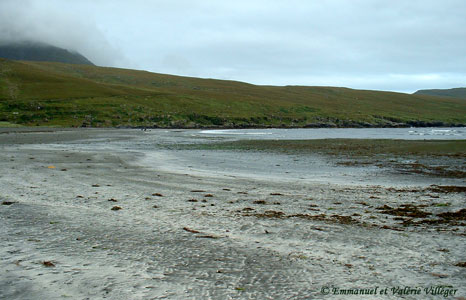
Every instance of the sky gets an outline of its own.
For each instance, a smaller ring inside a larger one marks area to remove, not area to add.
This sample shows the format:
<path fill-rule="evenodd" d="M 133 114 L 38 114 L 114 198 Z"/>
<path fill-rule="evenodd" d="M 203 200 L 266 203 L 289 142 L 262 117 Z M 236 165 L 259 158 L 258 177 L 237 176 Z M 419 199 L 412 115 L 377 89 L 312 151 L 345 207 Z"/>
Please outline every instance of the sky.
<path fill-rule="evenodd" d="M 340 86 L 359 89 L 382 90 L 412 93 L 419 89 L 466 87 L 466 1 L 462 0 L 239 0 L 232 1 L 212 0 L 78 0 L 0 0 L 0 43 L 29 40 L 47 43 L 79 52 L 98 65 L 145 70 L 153 72 L 207 78 L 235 80 L 264 85 Z"/>

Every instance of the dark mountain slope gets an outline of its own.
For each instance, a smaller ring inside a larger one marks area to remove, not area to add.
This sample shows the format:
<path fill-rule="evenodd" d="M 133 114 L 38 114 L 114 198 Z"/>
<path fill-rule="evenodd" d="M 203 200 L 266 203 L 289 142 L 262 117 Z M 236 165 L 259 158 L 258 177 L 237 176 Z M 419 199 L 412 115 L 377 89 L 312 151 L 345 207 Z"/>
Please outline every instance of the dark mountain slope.
<path fill-rule="evenodd" d="M 24 43 L 6 44 L 0 44 L 0 58 L 3 58 L 15 60 L 38 61 L 59 62 L 73 64 L 95 65 L 79 53 L 71 52 L 65 49 L 41 43 L 23 42 Z"/>
<path fill-rule="evenodd" d="M 450 89 L 433 89 L 419 90 L 414 93 L 414 94 L 421 95 L 425 95 L 443 97 L 450 97 L 457 98 L 466 99 L 466 88 L 454 88 Z"/>

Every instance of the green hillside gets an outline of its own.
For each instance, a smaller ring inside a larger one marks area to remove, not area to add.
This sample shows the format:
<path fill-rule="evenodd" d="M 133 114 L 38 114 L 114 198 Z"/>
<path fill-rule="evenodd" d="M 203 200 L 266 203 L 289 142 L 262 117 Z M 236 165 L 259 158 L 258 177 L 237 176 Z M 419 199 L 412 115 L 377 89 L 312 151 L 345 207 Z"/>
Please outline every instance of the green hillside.
<path fill-rule="evenodd" d="M 427 95 L 441 97 L 452 97 L 457 98 L 466 99 L 466 88 L 454 88 L 450 89 L 435 89 L 419 90 L 415 92 L 415 94 L 422 95 Z"/>
<path fill-rule="evenodd" d="M 291 86 L 280 87 L 272 86 L 259 86 L 240 82 L 175 76 L 133 70 L 58 63 L 14 61 L 0 59 L 0 124 L 16 124 L 32 126 L 86 126 L 101 127 L 124 126 L 175 127 L 195 128 L 200 127 L 308 127 L 427 126 L 453 125 L 466 124 L 466 104 L 464 100 L 388 92 L 356 90 L 346 88 Z"/>

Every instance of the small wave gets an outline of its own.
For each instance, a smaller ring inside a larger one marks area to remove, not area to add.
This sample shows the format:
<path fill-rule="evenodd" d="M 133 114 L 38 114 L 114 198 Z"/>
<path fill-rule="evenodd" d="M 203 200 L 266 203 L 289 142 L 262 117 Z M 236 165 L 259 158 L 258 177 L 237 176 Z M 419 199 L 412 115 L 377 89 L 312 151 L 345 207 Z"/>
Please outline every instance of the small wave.
<path fill-rule="evenodd" d="M 270 132 L 249 132 L 234 130 L 203 130 L 199 132 L 202 134 L 210 134 L 229 135 L 270 135 L 274 133 Z"/>
<path fill-rule="evenodd" d="M 243 134 L 250 135 L 271 135 L 274 133 L 260 132 L 253 132 L 251 133 L 247 132 L 249 133 L 245 133 Z"/>
<path fill-rule="evenodd" d="M 428 131 L 422 131 L 412 130 L 408 131 L 409 135 L 429 136 L 431 135 L 442 136 L 452 136 L 452 135 L 456 136 L 461 134 L 458 131 L 450 129 L 432 129 Z"/>

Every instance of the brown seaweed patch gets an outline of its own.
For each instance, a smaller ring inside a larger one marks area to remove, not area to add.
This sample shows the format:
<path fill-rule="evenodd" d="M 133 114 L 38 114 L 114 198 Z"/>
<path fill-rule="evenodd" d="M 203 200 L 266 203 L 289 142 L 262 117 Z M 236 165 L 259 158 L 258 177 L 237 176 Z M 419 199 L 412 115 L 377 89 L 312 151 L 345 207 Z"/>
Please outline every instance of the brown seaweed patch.
<path fill-rule="evenodd" d="M 335 215 L 328 216 L 325 214 L 312 215 L 310 214 L 297 214 L 287 215 L 281 211 L 277 211 L 269 210 L 262 213 L 253 213 L 251 208 L 246 208 L 241 211 L 236 211 L 243 214 L 243 216 L 253 216 L 259 218 L 280 219 L 297 218 L 312 221 L 320 221 L 333 224 L 354 225 L 377 228 L 394 230 L 399 231 L 404 231 L 404 229 L 402 228 L 387 226 L 388 225 L 381 226 L 374 224 L 370 224 L 360 221 L 356 219 L 351 216 L 339 215 L 333 214 Z M 412 222 L 413 218 L 403 221 L 407 224 L 402 225 L 418 225 L 418 223 Z"/>
<path fill-rule="evenodd" d="M 201 232 L 187 227 L 183 227 L 183 231 L 184 230 L 191 233 L 199 233 Z"/>
<path fill-rule="evenodd" d="M 466 192 L 466 186 L 444 186 L 432 185 L 427 189 L 433 192 L 440 193 L 462 193 Z"/>
<path fill-rule="evenodd" d="M 391 187 L 386 189 L 391 192 L 407 193 L 408 192 L 412 193 L 423 192 L 423 189 L 415 189 L 403 188 L 399 189 Z"/>
<path fill-rule="evenodd" d="M 454 265 L 456 266 L 466 268 L 466 262 L 460 262 L 456 264 Z"/>
<path fill-rule="evenodd" d="M 459 193 L 466 192 L 466 186 L 446 186 L 432 185 L 427 188 L 423 189 L 408 188 L 404 188 L 398 189 L 393 187 L 387 188 L 387 191 L 393 192 L 408 193 L 428 192 L 443 193 Z M 439 196 L 429 194 L 429 196 L 435 198 Z"/>
<path fill-rule="evenodd" d="M 254 216 L 260 218 L 281 218 L 279 219 L 288 218 L 298 218 L 307 220 L 324 221 L 332 223 L 345 224 L 345 225 L 352 224 L 356 224 L 361 223 L 350 216 L 334 215 L 328 217 L 324 214 L 313 215 L 309 214 L 300 214 L 286 215 L 280 211 L 275 211 L 269 210 L 262 213 L 248 214 L 250 216 Z"/>
<path fill-rule="evenodd" d="M 17 202 L 8 201 L 4 201 L 0 204 L 5 205 L 11 205 Z"/>
<path fill-rule="evenodd" d="M 359 223 L 358 221 L 354 219 L 350 216 L 334 215 L 333 215 L 330 217 L 338 223 L 343 224 L 354 224 Z"/>
<path fill-rule="evenodd" d="M 462 209 L 456 212 L 447 212 L 438 214 L 437 216 L 442 218 L 446 220 L 466 220 L 466 209 Z"/>
<path fill-rule="evenodd" d="M 385 229 L 386 229 L 398 231 L 404 231 L 403 229 L 389 226 L 385 225 L 380 228 Z"/>
<path fill-rule="evenodd" d="M 412 219 L 406 219 L 408 220 L 404 220 L 402 223 L 403 226 L 417 226 L 422 224 L 425 225 L 438 225 L 447 223 L 449 222 L 443 219 L 423 219 L 419 221 L 416 222 Z"/>
<path fill-rule="evenodd" d="M 381 213 L 386 214 L 397 216 L 402 216 L 416 218 L 424 218 L 429 215 L 431 215 L 431 213 L 420 210 L 417 206 L 410 204 L 404 204 L 397 208 L 393 208 L 387 205 L 385 205 L 382 207 L 378 207 L 377 210 L 381 210 Z"/>
<path fill-rule="evenodd" d="M 264 205 L 268 203 L 264 200 L 257 200 L 252 202 L 254 203 L 252 204 L 257 204 Z"/>
<path fill-rule="evenodd" d="M 404 163 L 402 164 L 395 164 L 394 167 L 399 171 L 403 173 L 411 173 L 428 175 L 432 176 L 436 176 L 456 178 L 464 178 L 466 174 L 464 171 L 456 169 L 449 169 L 448 166 L 432 166 L 426 165 L 419 163 Z"/>
<path fill-rule="evenodd" d="M 255 210 L 255 209 L 248 207 L 241 209 L 244 211 L 251 211 Z"/>
<path fill-rule="evenodd" d="M 195 237 L 200 238 L 206 238 L 213 239 L 217 239 L 220 237 L 216 236 L 207 234 L 205 235 L 200 235 Z"/>
<path fill-rule="evenodd" d="M 259 213 L 253 214 L 253 216 L 261 218 L 284 218 L 285 216 L 284 212 L 278 211 L 269 210 L 262 213 Z"/>
<path fill-rule="evenodd" d="M 55 267 L 55 264 L 51 261 L 43 261 L 40 263 L 46 267 Z"/>
<path fill-rule="evenodd" d="M 457 221 L 466 220 L 466 209 L 462 209 L 456 212 L 449 212 L 441 213 L 437 215 L 438 219 L 423 219 L 416 222 L 412 219 L 410 219 L 404 220 L 402 224 L 405 226 L 413 225 L 415 226 L 423 224 L 424 225 L 436 225 L 447 224 L 459 226 L 465 226 L 466 224 Z"/>
<path fill-rule="evenodd" d="M 328 220 L 325 214 L 314 215 L 304 214 L 297 214 L 288 216 L 289 217 L 299 218 L 303 219 L 312 220 L 324 221 Z"/>

